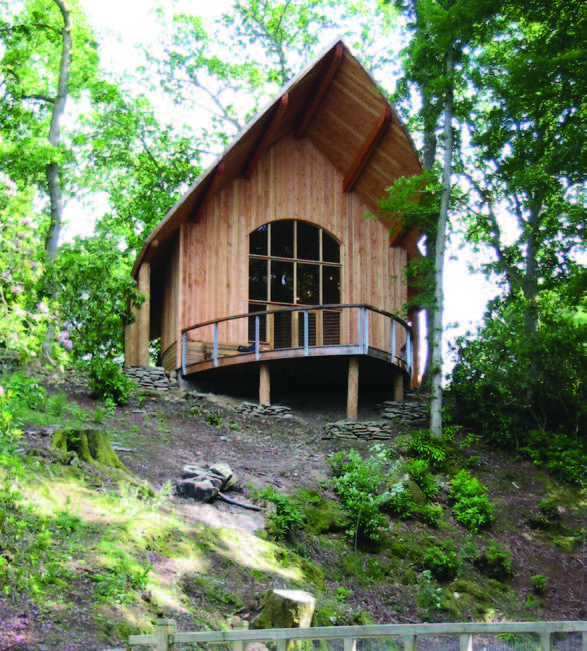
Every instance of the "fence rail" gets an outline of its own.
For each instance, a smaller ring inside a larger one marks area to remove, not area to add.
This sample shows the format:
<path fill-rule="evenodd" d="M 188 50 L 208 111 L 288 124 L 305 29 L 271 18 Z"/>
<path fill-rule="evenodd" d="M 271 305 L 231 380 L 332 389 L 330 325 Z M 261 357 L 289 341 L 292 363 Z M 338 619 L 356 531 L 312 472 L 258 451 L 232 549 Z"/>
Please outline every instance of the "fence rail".
<path fill-rule="evenodd" d="M 418 638 L 442 638 L 446 636 L 458 636 L 460 651 L 470 651 L 474 648 L 473 641 L 476 636 L 532 635 L 537 638 L 537 645 L 528 647 L 543 651 L 553 651 L 552 639 L 555 634 L 576 634 L 580 639 L 574 648 L 580 651 L 587 651 L 587 622 L 581 621 L 470 623 L 355 626 L 277 629 L 188 632 L 176 632 L 174 620 L 159 619 L 155 633 L 147 635 L 130 635 L 126 649 L 138 646 L 152 646 L 157 651 L 174 651 L 176 644 L 231 644 L 234 651 L 246 651 L 247 643 L 266 642 L 275 644 L 278 651 L 286 651 L 290 642 L 342 640 L 344 651 L 355 651 L 358 640 L 377 638 L 383 639 L 401 638 L 404 651 L 415 651 L 418 647 Z M 120 649 L 108 649 L 104 651 L 120 651 Z"/>
<path fill-rule="evenodd" d="M 257 361 L 269 357 L 309 356 L 319 350 L 320 354 L 374 354 L 406 369 L 411 376 L 413 368 L 413 340 L 410 327 L 406 321 L 393 314 L 366 304 L 335 304 L 333 305 L 305 306 L 270 309 L 235 315 L 193 325 L 183 329 L 181 335 L 181 365 L 184 376 L 189 365 L 191 371 L 197 371 L 199 366 L 206 368 L 219 366 L 226 358 L 247 355 Z"/>

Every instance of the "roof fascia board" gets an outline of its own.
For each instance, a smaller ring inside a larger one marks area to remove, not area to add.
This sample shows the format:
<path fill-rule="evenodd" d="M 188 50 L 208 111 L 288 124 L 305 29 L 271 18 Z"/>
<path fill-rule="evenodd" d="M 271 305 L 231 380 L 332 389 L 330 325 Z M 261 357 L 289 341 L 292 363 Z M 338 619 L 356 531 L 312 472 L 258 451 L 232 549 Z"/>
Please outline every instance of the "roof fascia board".
<path fill-rule="evenodd" d="M 243 172 L 243 176 L 246 180 L 250 180 L 256 168 L 258 161 L 269 146 L 276 131 L 282 119 L 286 112 L 290 95 L 286 93 L 281 96 L 269 123 L 253 152 Z"/>
<path fill-rule="evenodd" d="M 197 204 L 191 214 L 190 221 L 193 223 L 197 222 L 199 215 L 203 213 L 207 207 L 225 170 L 224 162 L 220 161 L 216 166 L 214 171 L 207 180 L 207 184 L 201 195 Z"/>

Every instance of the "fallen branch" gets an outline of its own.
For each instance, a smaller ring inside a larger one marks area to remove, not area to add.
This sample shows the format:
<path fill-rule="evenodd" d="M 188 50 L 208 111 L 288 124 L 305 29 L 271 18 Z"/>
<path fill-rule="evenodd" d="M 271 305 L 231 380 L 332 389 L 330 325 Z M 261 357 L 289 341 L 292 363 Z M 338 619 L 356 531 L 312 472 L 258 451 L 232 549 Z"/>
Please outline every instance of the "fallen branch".
<path fill-rule="evenodd" d="M 228 497 L 224 493 L 219 492 L 216 496 L 226 502 L 243 508 L 255 511 L 262 511 L 266 509 L 255 505 L 244 503 Z"/>

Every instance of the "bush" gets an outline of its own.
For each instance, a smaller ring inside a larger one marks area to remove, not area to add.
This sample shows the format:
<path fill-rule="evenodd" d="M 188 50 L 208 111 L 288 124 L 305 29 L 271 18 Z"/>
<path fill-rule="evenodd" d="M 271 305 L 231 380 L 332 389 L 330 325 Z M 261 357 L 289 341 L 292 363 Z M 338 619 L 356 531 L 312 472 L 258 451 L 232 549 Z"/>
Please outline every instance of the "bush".
<path fill-rule="evenodd" d="M 487 313 L 483 329 L 474 337 L 461 338 L 457 343 L 457 359 L 447 397 L 455 421 L 472 429 L 491 443 L 500 447 L 521 450 L 535 462 L 545 464 L 552 473 L 562 480 L 582 485 L 587 482 L 587 440 L 584 434 L 587 430 L 587 371 L 585 342 L 587 338 L 587 320 L 584 316 L 586 274 L 561 286 L 558 292 L 542 290 L 538 299 L 540 325 L 534 333 L 526 333 L 524 313 L 528 306 L 520 298 L 494 302 Z"/>
<path fill-rule="evenodd" d="M 496 579 L 502 581 L 512 575 L 512 568 L 511 555 L 508 549 L 495 540 L 490 543 L 489 548 L 475 559 L 474 564 L 482 573 L 490 578 Z"/>
<path fill-rule="evenodd" d="M 410 476 L 418 485 L 427 499 L 430 500 L 434 498 L 438 493 L 438 485 L 430 473 L 430 470 L 428 461 L 423 459 L 411 459 L 406 465 L 406 470 Z"/>
<path fill-rule="evenodd" d="M 429 430 L 421 430 L 414 433 L 411 439 L 408 452 L 413 457 L 417 459 L 426 461 L 431 469 L 439 470 L 443 468 L 447 457 L 447 453 L 442 439 L 434 438 Z"/>
<path fill-rule="evenodd" d="M 119 365 L 109 359 L 95 358 L 90 363 L 88 374 L 88 386 L 93 396 L 107 403 L 113 403 L 119 405 L 123 405 L 128 403 L 134 384 L 132 380 L 124 375 Z"/>
<path fill-rule="evenodd" d="M 461 470 L 453 479 L 449 492 L 449 499 L 454 500 L 453 511 L 456 520 L 472 533 L 477 533 L 482 529 L 488 527 L 493 520 L 493 507 L 486 496 L 487 488 L 465 470 Z"/>
<path fill-rule="evenodd" d="M 435 579 L 439 581 L 450 581 L 456 576 L 459 565 L 459 560 L 455 551 L 454 545 L 451 541 L 447 541 L 441 547 L 435 546 L 429 548 L 424 555 L 422 563 L 424 570 L 428 570 Z"/>
<path fill-rule="evenodd" d="M 301 527 L 304 521 L 304 517 L 301 511 L 291 498 L 276 491 L 272 486 L 269 486 L 259 494 L 262 498 L 276 505 L 276 512 L 268 518 L 266 525 L 267 530 L 270 536 L 277 540 L 289 539 L 295 531 Z"/>
<path fill-rule="evenodd" d="M 389 490 L 385 490 L 388 477 L 393 473 L 393 468 L 385 473 L 385 466 L 387 461 L 385 452 L 381 446 L 372 446 L 372 456 L 365 462 L 355 450 L 337 453 L 330 458 L 329 463 L 334 476 L 332 480 L 333 488 L 341 500 L 347 514 L 349 527 L 347 533 L 357 538 L 377 543 L 381 538 L 382 531 L 387 528 L 387 521 L 380 509 L 385 504 L 404 488 L 399 483 Z"/>
<path fill-rule="evenodd" d="M 36 378 L 29 378 L 22 372 L 17 372 L 10 376 L 5 386 L 12 403 L 20 403 L 20 406 L 29 409 L 38 409 L 45 404 L 46 396 L 46 391 Z"/>

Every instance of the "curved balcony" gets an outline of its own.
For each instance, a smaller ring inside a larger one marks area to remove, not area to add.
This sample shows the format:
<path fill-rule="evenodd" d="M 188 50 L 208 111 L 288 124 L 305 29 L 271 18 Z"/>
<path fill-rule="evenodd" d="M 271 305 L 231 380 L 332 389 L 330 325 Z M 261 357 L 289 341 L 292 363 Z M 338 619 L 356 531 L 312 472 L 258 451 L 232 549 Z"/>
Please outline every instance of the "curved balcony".
<path fill-rule="evenodd" d="M 330 305 L 279 308 L 231 316 L 193 325 L 183 329 L 180 346 L 181 371 L 183 376 L 199 374 L 210 376 L 214 370 L 241 365 L 260 365 L 281 360 L 292 360 L 298 358 L 351 357 L 361 356 L 392 365 L 401 375 L 410 378 L 413 370 L 413 340 L 409 325 L 400 317 L 366 304 L 338 304 Z"/>

